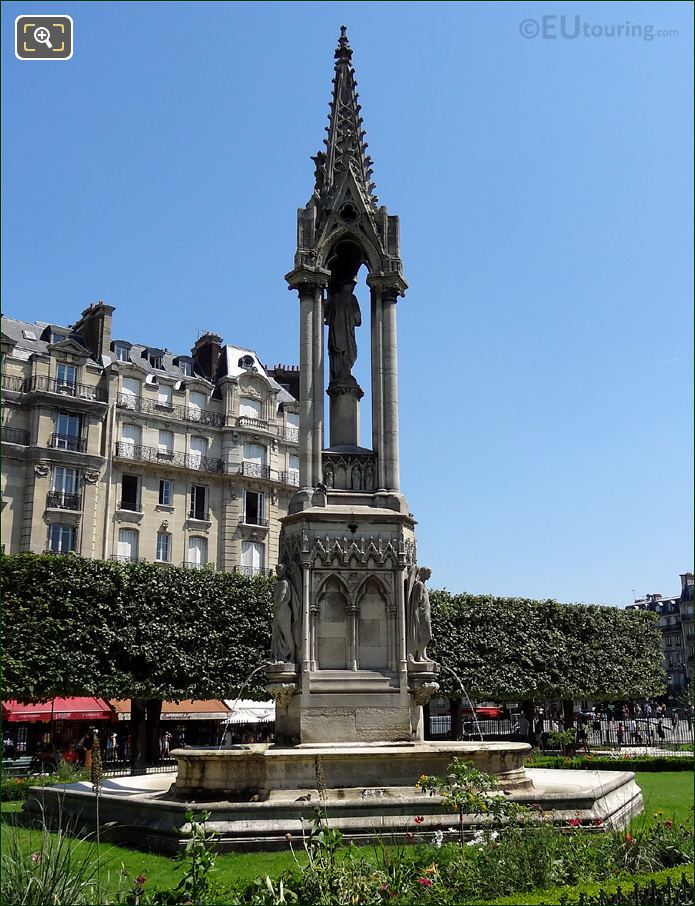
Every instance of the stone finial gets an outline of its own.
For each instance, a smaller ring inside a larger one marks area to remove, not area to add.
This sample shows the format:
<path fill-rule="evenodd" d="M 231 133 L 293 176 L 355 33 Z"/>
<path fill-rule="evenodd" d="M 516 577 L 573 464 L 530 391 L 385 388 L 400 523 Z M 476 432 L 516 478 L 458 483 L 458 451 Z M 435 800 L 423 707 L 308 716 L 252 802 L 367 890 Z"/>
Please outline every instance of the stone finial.
<path fill-rule="evenodd" d="M 349 40 L 347 36 L 347 27 L 343 24 L 340 28 L 341 33 L 336 50 L 334 55 L 337 60 L 344 60 L 350 62 L 352 55 L 352 50 L 349 44 Z"/>

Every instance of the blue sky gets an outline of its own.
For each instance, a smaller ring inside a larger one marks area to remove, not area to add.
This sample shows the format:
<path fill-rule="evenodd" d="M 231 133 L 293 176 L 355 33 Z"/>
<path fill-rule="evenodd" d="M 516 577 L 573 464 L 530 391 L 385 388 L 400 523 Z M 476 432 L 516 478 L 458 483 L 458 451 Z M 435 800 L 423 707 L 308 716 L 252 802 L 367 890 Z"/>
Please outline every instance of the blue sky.
<path fill-rule="evenodd" d="M 679 573 L 693 567 L 692 508 L 692 5 L 688 3 L 69 3 L 2 4 L 4 312 L 29 319 L 74 322 L 85 305 L 100 298 L 116 306 L 115 335 L 185 353 L 201 330 L 214 329 L 228 341 L 255 348 L 267 363 L 298 361 L 298 304 L 282 280 L 293 264 L 296 210 L 311 195 L 314 155 L 324 137 L 338 26 L 348 24 L 378 195 L 401 220 L 402 255 L 410 288 L 399 309 L 402 484 L 419 524 L 419 559 L 433 568 L 433 587 L 624 604 L 636 593 L 676 591 Z M 13 17 L 26 13 L 70 13 L 75 22 L 75 53 L 69 62 L 24 63 L 14 59 Z M 362 333 L 358 377 L 367 381 L 367 333 Z M 607 37 L 606 30 L 639 25 L 643 36 Z M 581 33 L 575 40 L 560 35 L 562 15 L 571 34 L 578 15 Z M 677 33 L 644 40 L 645 26 Z"/>

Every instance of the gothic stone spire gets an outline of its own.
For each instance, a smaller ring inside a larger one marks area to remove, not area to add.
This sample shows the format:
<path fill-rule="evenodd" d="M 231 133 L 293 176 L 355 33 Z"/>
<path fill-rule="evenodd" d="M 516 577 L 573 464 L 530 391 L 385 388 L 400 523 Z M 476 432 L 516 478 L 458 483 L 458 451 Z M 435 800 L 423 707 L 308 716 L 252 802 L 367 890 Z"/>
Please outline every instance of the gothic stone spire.
<path fill-rule="evenodd" d="M 367 147 L 356 86 L 354 69 L 351 62 L 352 52 L 347 36 L 346 26 L 341 26 L 341 34 L 335 53 L 335 71 L 329 115 L 329 124 L 326 129 L 328 136 L 324 141 L 326 152 L 318 152 L 313 159 L 316 164 L 316 179 L 315 192 L 321 202 L 326 203 L 339 187 L 348 171 L 352 172 L 366 207 L 375 210 L 379 199 L 372 194 L 376 184 L 371 182 L 372 170 L 372 161 L 366 152 Z"/>

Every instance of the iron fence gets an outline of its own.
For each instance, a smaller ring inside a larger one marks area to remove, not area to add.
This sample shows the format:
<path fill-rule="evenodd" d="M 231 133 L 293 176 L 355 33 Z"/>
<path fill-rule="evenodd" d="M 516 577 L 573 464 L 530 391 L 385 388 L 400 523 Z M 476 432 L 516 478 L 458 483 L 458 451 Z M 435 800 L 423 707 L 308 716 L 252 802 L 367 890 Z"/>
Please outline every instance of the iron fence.
<path fill-rule="evenodd" d="M 47 499 L 46 506 L 50 508 L 67 509 L 77 511 L 81 510 L 81 495 L 73 493 L 67 493 L 59 491 L 54 491 L 47 494 Z"/>
<path fill-rule="evenodd" d="M 86 439 L 76 436 L 54 433 L 49 437 L 49 447 L 56 449 L 62 449 L 71 452 L 86 452 L 86 447 L 87 443 Z"/>
<path fill-rule="evenodd" d="M 680 747 L 693 747 L 694 739 L 692 722 L 676 713 L 660 719 L 656 717 L 629 719 L 625 721 L 614 719 L 600 719 L 588 721 L 577 727 L 577 748 L 601 749 L 638 748 L 669 750 L 676 750 Z M 549 748 L 551 744 L 551 732 L 564 730 L 564 724 L 556 720 L 543 719 L 541 729 L 538 721 L 533 725 L 521 715 L 513 715 L 509 718 L 479 719 L 477 725 L 471 714 L 465 714 L 459 739 L 468 740 L 482 739 L 489 740 L 509 740 L 526 741 L 543 748 Z M 451 715 L 430 715 L 428 737 L 434 739 L 452 739 Z"/>
<path fill-rule="evenodd" d="M 30 436 L 29 431 L 25 430 L 4 426 L 2 428 L 2 441 L 4 442 L 27 446 L 30 440 Z"/>
<path fill-rule="evenodd" d="M 20 392 L 27 392 L 42 391 L 80 399 L 92 402 L 101 402 L 106 403 L 108 399 L 108 391 L 104 388 L 79 383 L 40 376 L 34 376 L 26 379 Z"/>

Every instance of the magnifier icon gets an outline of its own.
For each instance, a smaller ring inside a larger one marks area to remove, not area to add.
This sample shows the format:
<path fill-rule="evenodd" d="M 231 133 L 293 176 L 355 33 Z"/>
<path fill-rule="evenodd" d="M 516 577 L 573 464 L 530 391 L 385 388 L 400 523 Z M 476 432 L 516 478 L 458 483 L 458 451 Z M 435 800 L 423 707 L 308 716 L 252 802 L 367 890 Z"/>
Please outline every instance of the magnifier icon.
<path fill-rule="evenodd" d="M 34 39 L 37 43 L 41 43 L 46 45 L 50 49 L 52 49 L 52 45 L 50 39 L 50 32 L 48 28 L 44 26 L 40 26 L 35 29 L 33 35 Z"/>

